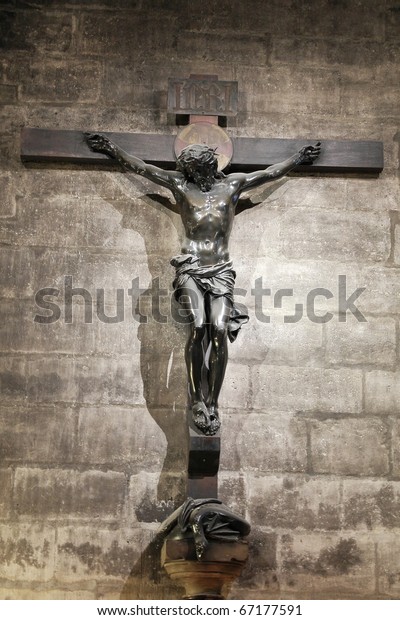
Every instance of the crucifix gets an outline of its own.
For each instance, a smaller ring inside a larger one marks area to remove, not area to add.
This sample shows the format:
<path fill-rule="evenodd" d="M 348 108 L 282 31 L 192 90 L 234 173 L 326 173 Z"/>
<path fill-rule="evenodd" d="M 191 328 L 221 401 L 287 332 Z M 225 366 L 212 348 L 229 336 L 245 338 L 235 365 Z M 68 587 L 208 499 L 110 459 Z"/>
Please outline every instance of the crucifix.
<path fill-rule="evenodd" d="M 51 161 L 113 165 L 129 169 L 171 190 L 180 208 L 186 236 L 181 255 L 171 261 L 177 272 L 174 284 L 175 294 L 191 318 L 191 332 L 185 351 L 190 396 L 188 490 L 192 497 L 217 496 L 217 477 L 220 446 L 218 396 L 224 376 L 227 359 L 227 336 L 233 342 L 241 325 L 249 319 L 238 311 L 233 300 L 234 271 L 229 260 L 228 242 L 236 204 L 242 192 L 282 176 L 290 171 L 379 173 L 383 168 L 383 151 L 381 141 L 324 141 L 322 151 L 318 143 L 303 148 L 304 140 L 256 138 L 230 138 L 218 123 L 237 114 L 238 88 L 237 82 L 220 81 L 216 75 L 191 75 L 189 79 L 169 79 L 168 112 L 189 122 L 177 135 L 106 133 L 83 136 L 82 131 L 24 128 L 22 132 L 21 158 L 25 162 L 42 162 Z M 208 344 L 209 348 L 206 393 L 204 395 L 205 355 Z M 230 174 L 226 175 L 221 171 L 229 165 Z"/>
<path fill-rule="evenodd" d="M 316 141 L 303 147 L 305 140 L 230 138 L 218 123 L 219 119 L 235 115 L 237 111 L 237 82 L 220 82 L 216 76 L 192 76 L 187 80 L 169 80 L 168 112 L 187 117 L 189 122 L 176 137 L 167 135 L 107 133 L 30 129 L 22 130 L 22 161 L 56 161 L 80 163 L 114 164 L 136 173 L 171 191 L 180 210 L 185 236 L 180 255 L 170 260 L 176 271 L 173 285 L 176 298 L 188 315 L 190 326 L 185 352 L 189 400 L 188 412 L 189 454 L 187 495 L 190 499 L 168 524 L 185 523 L 185 529 L 192 527 L 198 559 L 202 556 L 207 545 L 203 524 L 212 539 L 231 540 L 248 532 L 249 525 L 218 503 L 217 496 L 217 480 L 220 446 L 220 425 L 218 398 L 224 377 L 227 360 L 227 341 L 234 341 L 241 327 L 249 318 L 235 306 L 233 295 L 235 275 L 229 256 L 228 243 L 240 194 L 281 177 L 292 171 L 379 173 L 383 167 L 382 143 L 376 142 L 324 141 L 322 146 Z M 230 163 L 230 174 L 223 172 Z"/>

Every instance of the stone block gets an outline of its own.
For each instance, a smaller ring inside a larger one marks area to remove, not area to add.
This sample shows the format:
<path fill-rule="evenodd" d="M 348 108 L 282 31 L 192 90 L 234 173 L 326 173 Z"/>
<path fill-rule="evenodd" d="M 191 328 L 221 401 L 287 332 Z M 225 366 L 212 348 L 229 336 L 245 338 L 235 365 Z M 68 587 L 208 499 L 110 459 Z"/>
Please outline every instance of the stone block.
<path fill-rule="evenodd" d="M 3 405 L 0 414 L 0 420 L 2 431 L 0 435 L 0 451 L 4 461 L 22 463 L 30 462 L 60 464 L 72 461 L 73 455 L 75 424 L 74 412 L 68 408 L 62 408 L 49 405 L 40 406 L 34 405 L 29 408 L 26 404 L 12 407 Z"/>
<path fill-rule="evenodd" d="M 30 401 L 37 402 L 59 402 L 74 403 L 78 400 L 79 392 L 79 385 L 74 370 L 75 363 L 73 357 L 58 357 L 49 354 L 46 357 L 38 356 L 31 360 L 27 361 L 27 392 Z"/>
<path fill-rule="evenodd" d="M 167 58 L 171 62 L 177 57 L 176 44 L 174 37 L 174 28 L 165 26 L 165 16 L 160 15 L 153 11 L 135 11 L 125 12 L 84 12 L 81 17 L 78 33 L 78 48 L 79 52 L 97 57 L 117 56 L 136 61 L 144 60 L 148 54 L 152 54 L 154 59 L 161 58 Z"/>
<path fill-rule="evenodd" d="M 246 474 L 246 483 L 248 514 L 249 522 L 271 528 L 303 529 L 308 530 L 318 529 L 333 530 L 340 528 L 340 490 L 338 481 L 290 475 L 263 476 L 256 474 Z"/>
<path fill-rule="evenodd" d="M 295 259 L 335 260 L 343 262 L 350 261 L 366 263 L 371 262 L 382 262 L 386 260 L 390 252 L 390 223 L 389 218 L 377 213 L 342 211 L 302 208 L 297 208 L 287 212 L 281 223 L 280 233 L 283 241 L 283 255 L 290 260 Z"/>
<path fill-rule="evenodd" d="M 53 578 L 54 570 L 55 530 L 47 525 L 36 524 L 20 524 L 12 526 L 2 524 L 0 528 L 0 579 L 17 580 L 24 582 L 37 581 L 46 582 Z"/>
<path fill-rule="evenodd" d="M 98 62 L 88 61 L 82 65 L 81 61 L 54 59 L 51 60 L 32 61 L 21 86 L 20 96 L 21 102 L 35 102 L 66 103 L 70 102 L 81 103 L 92 103 L 98 100 L 101 76 L 101 67 Z"/>
<path fill-rule="evenodd" d="M 394 262 L 398 265 L 400 265 L 400 226 L 398 225 L 396 226 L 395 227 L 394 234 L 395 238 L 394 243 L 395 241 L 393 260 L 394 258 Z"/>
<path fill-rule="evenodd" d="M 356 540 L 350 532 L 344 531 L 340 533 L 283 534 L 280 548 L 281 560 L 281 568 L 279 572 L 280 592 L 285 595 L 291 594 L 293 598 L 305 596 L 310 599 L 333 598 L 348 599 L 371 596 L 375 593 L 375 557 L 373 541 L 366 536 L 358 536 Z"/>
<path fill-rule="evenodd" d="M 17 86 L 13 85 L 6 84 L 2 84 L 0 87 L 0 102 L 2 105 L 16 103 L 17 99 Z"/>
<path fill-rule="evenodd" d="M 44 311 L 35 306 L 33 299 L 27 302 L 8 300 L 2 302 L 1 315 L 6 318 L 1 321 L 0 334 L 1 351 L 13 351 L 47 353 L 54 351 L 68 353 L 76 352 L 87 353 L 94 351 L 96 334 L 95 325 L 84 323 L 82 317 L 82 323 L 78 322 L 67 324 L 60 320 L 51 324 L 38 323 L 34 321 L 35 316 L 43 316 Z M 52 298 L 54 304 L 56 298 Z M 54 312 L 49 316 L 54 316 Z"/>
<path fill-rule="evenodd" d="M 277 534 L 266 529 L 252 524 L 252 529 L 249 538 L 249 557 L 240 577 L 233 585 L 233 587 L 230 591 L 230 597 L 234 597 L 234 600 L 241 599 L 240 593 L 242 589 L 253 589 L 257 591 L 267 589 L 273 595 L 278 596 L 279 588 L 276 575 L 278 543 Z M 252 599 L 251 595 L 247 598 Z"/>
<path fill-rule="evenodd" d="M 64 247 L 78 248 L 84 245 L 84 212 L 81 201 L 77 196 L 63 194 L 60 186 L 51 194 L 45 193 L 45 186 L 41 192 L 42 184 L 36 179 L 37 185 L 33 189 L 33 197 L 29 192 L 32 182 L 27 185 L 28 193 L 20 199 L 18 203 L 18 233 L 17 242 L 21 245 L 32 245 L 57 248 Z"/>
<path fill-rule="evenodd" d="M 81 408 L 79 417 L 77 461 L 81 463 L 116 465 L 124 465 L 132 471 L 138 471 L 143 470 L 149 472 L 160 471 L 165 457 L 166 447 L 165 437 L 146 409 L 124 409 L 116 406 L 104 408 Z"/>
<path fill-rule="evenodd" d="M 86 582 L 94 579 L 107 577 L 108 580 L 126 579 L 139 560 L 141 553 L 145 545 L 145 537 L 140 529 L 134 529 L 120 528 L 116 530 L 106 527 L 103 523 L 94 530 L 91 526 L 81 527 L 59 527 L 57 534 L 57 555 L 55 575 L 58 582 Z"/>
<path fill-rule="evenodd" d="M 249 197 L 244 196 L 239 201 L 236 211 L 234 224 L 230 240 L 231 251 L 235 266 L 237 258 L 245 257 L 247 262 L 252 262 L 253 257 L 268 257 L 275 258 L 281 256 L 280 224 L 282 216 L 279 199 L 277 199 L 278 205 L 273 201 L 273 197 L 279 194 L 278 184 L 273 183 L 273 188 L 266 187 L 259 193 L 250 192 Z"/>
<path fill-rule="evenodd" d="M 371 312 L 376 312 L 380 314 L 384 314 L 389 313 L 394 314 L 398 314 L 398 301 L 400 293 L 400 282 L 395 269 L 380 267 L 373 268 L 364 267 L 358 274 L 349 272 L 350 277 L 348 280 L 349 291 L 351 291 L 353 282 L 358 282 L 357 286 L 364 286 L 366 290 L 362 294 L 357 301 L 357 306 L 362 313 Z"/>
<path fill-rule="evenodd" d="M 385 47 L 383 41 L 373 41 L 369 38 L 355 41 L 351 38 L 346 40 L 335 38 L 316 39 L 312 37 L 303 38 L 299 37 L 283 38 L 274 38 L 274 44 L 272 54 L 273 62 L 298 62 L 300 58 L 302 66 L 315 66 L 321 68 L 322 66 L 333 67 L 337 66 L 342 73 L 347 71 L 352 74 L 357 65 L 357 74 L 367 75 L 367 69 L 372 76 L 380 61 L 385 55 Z M 328 11 L 331 12 L 331 6 Z"/>
<path fill-rule="evenodd" d="M 126 485 L 126 480 L 124 474 L 110 471 L 106 472 L 92 470 L 81 472 L 73 470 L 28 468 L 17 468 L 15 473 L 14 494 L 15 509 L 19 515 L 24 515 L 54 517 L 91 517 L 95 514 L 105 518 L 115 518 L 120 513 L 124 500 Z"/>
<path fill-rule="evenodd" d="M 11 510 L 12 481 L 12 475 L 13 473 L 11 469 L 0 469 L 0 487 L 2 491 L 0 497 L 0 518 L 4 519 L 8 518 Z"/>
<path fill-rule="evenodd" d="M 108 357 L 95 356 L 79 357 L 74 360 L 74 382 L 77 387 L 77 401 L 82 403 L 132 405 L 144 405 L 142 378 L 139 371 L 140 361 L 138 355 L 120 355 L 115 359 Z"/>
<path fill-rule="evenodd" d="M 0 218 L 10 218 L 14 217 L 16 213 L 15 190 L 13 180 L 9 172 L 2 172 L 0 175 L 0 182 L 3 188 L 3 190 L 0 211 Z M 1 90 L 0 92 L 0 98 L 1 96 Z"/>
<path fill-rule="evenodd" d="M 365 117 L 371 116 L 375 118 L 380 117 L 384 118 L 390 116 L 398 99 L 398 85 L 393 85 L 376 83 L 372 85 L 367 82 L 359 82 L 354 79 L 342 84 L 342 106 L 343 114 L 348 116 Z"/>
<path fill-rule="evenodd" d="M 218 473 L 218 498 L 233 511 L 242 516 L 245 516 L 246 488 L 245 490 L 245 477 L 241 471 L 224 471 L 220 469 Z M 224 441 L 222 443 L 223 446 Z"/>
<path fill-rule="evenodd" d="M 324 473 L 342 475 L 377 476 L 386 476 L 389 472 L 389 441 L 387 425 L 379 419 L 373 418 L 359 419 L 350 418 L 334 420 L 313 421 L 311 427 L 311 445 L 312 465 L 314 473 Z"/>
<path fill-rule="evenodd" d="M 378 592 L 385 597 L 390 598 L 398 599 L 400 595 L 400 578 L 399 555 L 400 551 L 399 538 L 398 530 L 388 534 L 380 535 L 377 546 Z"/>
<path fill-rule="evenodd" d="M 365 377 L 365 408 L 368 413 L 379 415 L 382 414 L 398 414 L 400 411 L 400 373 L 380 370 L 367 372 Z"/>
<path fill-rule="evenodd" d="M 143 385 L 139 369 L 139 359 L 135 356 L 121 356 L 114 358 L 97 356 L 71 357 L 56 357 L 52 354 L 45 357 L 37 356 L 27 362 L 27 371 L 28 393 L 30 400 L 42 402 L 59 402 L 132 405 L 144 405 Z"/>
<path fill-rule="evenodd" d="M 310 177 L 295 175 L 290 176 L 286 176 L 279 181 L 258 190 L 252 190 L 251 197 L 257 201 L 263 198 L 268 206 L 268 209 L 263 208 L 262 210 L 269 211 L 271 207 L 279 208 L 281 215 L 286 216 L 285 212 L 282 211 L 282 207 L 290 208 L 297 207 L 302 207 L 305 209 L 320 209 L 321 205 L 330 204 L 334 209 L 338 209 L 346 207 L 346 191 L 348 180 L 336 177 L 334 178 Z M 310 135 L 317 139 L 318 135 L 313 133 L 311 127 L 304 134 L 304 146 L 310 141 Z M 291 135 L 297 139 L 303 137 L 297 129 L 297 136 L 294 129 Z M 248 212 L 250 217 L 255 209 Z M 260 206 L 256 211 L 261 210 Z"/>
<path fill-rule="evenodd" d="M 46 587 L 45 589 L 41 583 L 37 588 L 36 584 L 32 584 L 31 589 L 12 586 L 8 587 L 0 587 L 0 600 L 48 600 L 93 600 L 98 598 L 95 592 L 89 590 L 89 589 L 78 588 L 68 589 L 54 588 Z"/>
<path fill-rule="evenodd" d="M 338 72 L 311 68 L 307 70 L 297 67 L 295 72 L 291 67 L 277 66 L 272 73 L 267 66 L 262 67 L 242 66 L 237 67 L 237 79 L 239 84 L 244 83 L 248 84 L 245 93 L 241 92 L 242 102 L 239 106 L 241 110 L 246 111 L 252 115 L 267 113 L 284 113 L 288 114 L 297 112 L 301 100 L 303 113 L 326 114 L 328 110 L 331 115 L 338 114 L 340 109 L 340 99 L 339 76 Z M 249 85 L 247 78 L 250 70 L 254 80 Z"/>
<path fill-rule="evenodd" d="M 362 408 L 362 380 L 361 371 L 346 369 L 333 370 L 314 368 L 298 368 L 282 366 L 272 366 L 260 365 L 252 371 L 253 400 L 252 405 L 256 410 L 267 411 L 346 413 L 360 413 Z"/>
<path fill-rule="evenodd" d="M 250 323 L 244 326 L 239 338 L 229 349 L 229 359 L 239 362 L 262 363 L 266 365 L 309 366 L 318 366 L 323 365 L 323 352 L 322 337 L 323 325 L 310 322 L 307 318 L 296 323 L 285 323 L 283 314 L 278 315 L 275 309 L 271 308 L 273 297 L 264 297 L 257 305 L 257 315 L 252 308 Z M 263 322 L 269 316 L 270 323 Z"/>
<path fill-rule="evenodd" d="M 392 176 L 384 178 L 380 178 L 378 183 L 375 179 L 347 179 L 346 188 L 345 204 L 348 209 L 356 209 L 360 211 L 375 209 L 382 215 L 382 205 L 386 206 L 384 211 L 395 210 L 399 209 L 400 189 L 398 184 L 394 178 Z"/>
<path fill-rule="evenodd" d="M 344 480 L 343 485 L 344 527 L 351 529 L 363 529 L 376 530 L 383 527 L 390 529 L 400 527 L 400 483 L 382 481 Z"/>
<path fill-rule="evenodd" d="M 345 366 L 350 365 L 369 365 L 391 367 L 396 363 L 396 324 L 394 319 L 381 317 L 377 318 L 369 317 L 367 322 L 350 324 L 331 321 L 327 326 L 326 335 L 327 359 L 329 363 Z"/>
<path fill-rule="evenodd" d="M 59 52 L 63 53 L 70 50 L 72 38 L 72 16 L 64 13 L 47 13 L 43 11 L 20 11 L 16 12 L 8 10 L 0 12 L 0 23 L 2 24 L 1 35 L 1 47 L 5 50 L 19 50 L 32 53 L 37 52 Z"/>
<path fill-rule="evenodd" d="M 250 400 L 250 387 L 249 383 L 250 379 L 250 371 L 247 365 L 232 362 L 232 363 L 227 366 L 226 373 L 219 400 L 221 408 L 226 410 L 233 409 L 245 410 L 248 409 Z"/>
<path fill-rule="evenodd" d="M 222 419 L 223 437 L 221 460 L 221 467 L 232 471 L 237 470 L 242 472 L 257 471 L 265 472 L 269 471 L 304 472 L 307 467 L 307 437 L 305 420 L 295 418 L 292 414 L 278 413 L 262 413 L 246 412 L 242 414 L 237 413 L 224 415 Z"/>
<path fill-rule="evenodd" d="M 264 66 L 267 62 L 270 50 L 270 37 L 254 35 L 250 37 L 248 35 L 238 34 L 233 38 L 231 34 L 201 33 L 190 33 L 190 35 L 179 37 L 177 43 L 177 52 L 179 57 L 186 58 L 195 60 L 200 57 L 204 60 L 211 63 L 216 61 L 224 63 L 232 63 L 236 65 L 246 64 L 250 56 L 255 66 Z"/>
<path fill-rule="evenodd" d="M 393 464 L 393 474 L 398 480 L 400 477 L 400 420 L 393 420 L 392 437 L 392 442 Z"/>
<path fill-rule="evenodd" d="M 26 397 L 27 390 L 25 358 L 10 355 L 0 357 L 0 390 L 2 395 L 2 399 L 4 404 L 8 401 L 14 402 L 14 401 Z"/>

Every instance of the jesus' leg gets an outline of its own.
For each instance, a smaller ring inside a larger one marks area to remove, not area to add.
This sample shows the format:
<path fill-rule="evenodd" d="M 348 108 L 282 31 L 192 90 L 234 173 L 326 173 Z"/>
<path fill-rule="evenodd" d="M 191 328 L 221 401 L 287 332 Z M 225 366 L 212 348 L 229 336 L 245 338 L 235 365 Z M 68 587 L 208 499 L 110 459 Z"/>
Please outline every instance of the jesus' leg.
<path fill-rule="evenodd" d="M 207 403 L 210 420 L 211 429 L 215 433 L 220 426 L 218 411 L 218 399 L 224 378 L 228 357 L 227 330 L 231 307 L 231 302 L 224 297 L 213 298 L 210 294 L 205 301 L 209 306 L 207 313 L 210 322 L 209 327 L 211 347 L 210 351 L 208 380 L 209 388 Z"/>
<path fill-rule="evenodd" d="M 204 432 L 207 432 L 210 422 L 208 411 L 206 406 L 202 388 L 202 374 L 204 362 L 204 357 L 203 340 L 206 334 L 204 299 L 202 293 L 193 280 L 189 279 L 184 288 L 180 289 L 179 300 L 180 304 L 187 313 L 187 317 L 190 322 L 190 331 L 185 350 L 185 359 L 187 368 L 189 388 L 190 404 L 195 425 Z"/>

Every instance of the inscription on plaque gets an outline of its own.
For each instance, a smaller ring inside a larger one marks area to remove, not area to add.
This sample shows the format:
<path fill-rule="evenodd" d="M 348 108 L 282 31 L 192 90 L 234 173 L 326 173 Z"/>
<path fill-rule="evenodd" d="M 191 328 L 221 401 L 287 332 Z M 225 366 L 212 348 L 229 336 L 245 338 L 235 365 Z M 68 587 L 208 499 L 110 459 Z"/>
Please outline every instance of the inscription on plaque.
<path fill-rule="evenodd" d="M 176 114 L 199 114 L 221 116 L 235 116 L 237 113 L 238 91 L 238 83 L 234 81 L 220 81 L 216 79 L 191 78 L 187 79 L 169 79 L 168 96 L 168 112 Z"/>

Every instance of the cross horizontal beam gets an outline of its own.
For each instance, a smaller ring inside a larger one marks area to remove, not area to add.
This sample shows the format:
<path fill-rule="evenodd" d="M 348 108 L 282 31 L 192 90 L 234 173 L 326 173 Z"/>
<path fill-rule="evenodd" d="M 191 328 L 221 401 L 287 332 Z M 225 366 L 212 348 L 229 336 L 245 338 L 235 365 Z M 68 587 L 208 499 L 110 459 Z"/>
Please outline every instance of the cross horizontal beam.
<path fill-rule="evenodd" d="M 21 140 L 21 158 L 23 162 L 61 162 L 82 164 L 113 165 L 113 161 L 105 154 L 92 152 L 86 143 L 82 131 L 68 130 L 55 130 L 32 128 L 23 128 Z M 383 143 L 378 141 L 343 141 L 322 139 L 322 151 L 319 159 L 311 166 L 302 165 L 297 168 L 298 171 L 377 174 L 383 170 Z M 301 139 L 250 138 L 232 138 L 234 149 L 231 170 L 239 169 L 243 171 L 249 171 L 262 168 L 284 160 L 305 145 L 314 143 L 318 140 Z M 166 168 L 175 168 L 174 146 L 175 135 L 167 134 L 117 133 L 101 132 L 113 140 L 126 151 L 150 163 Z"/>

